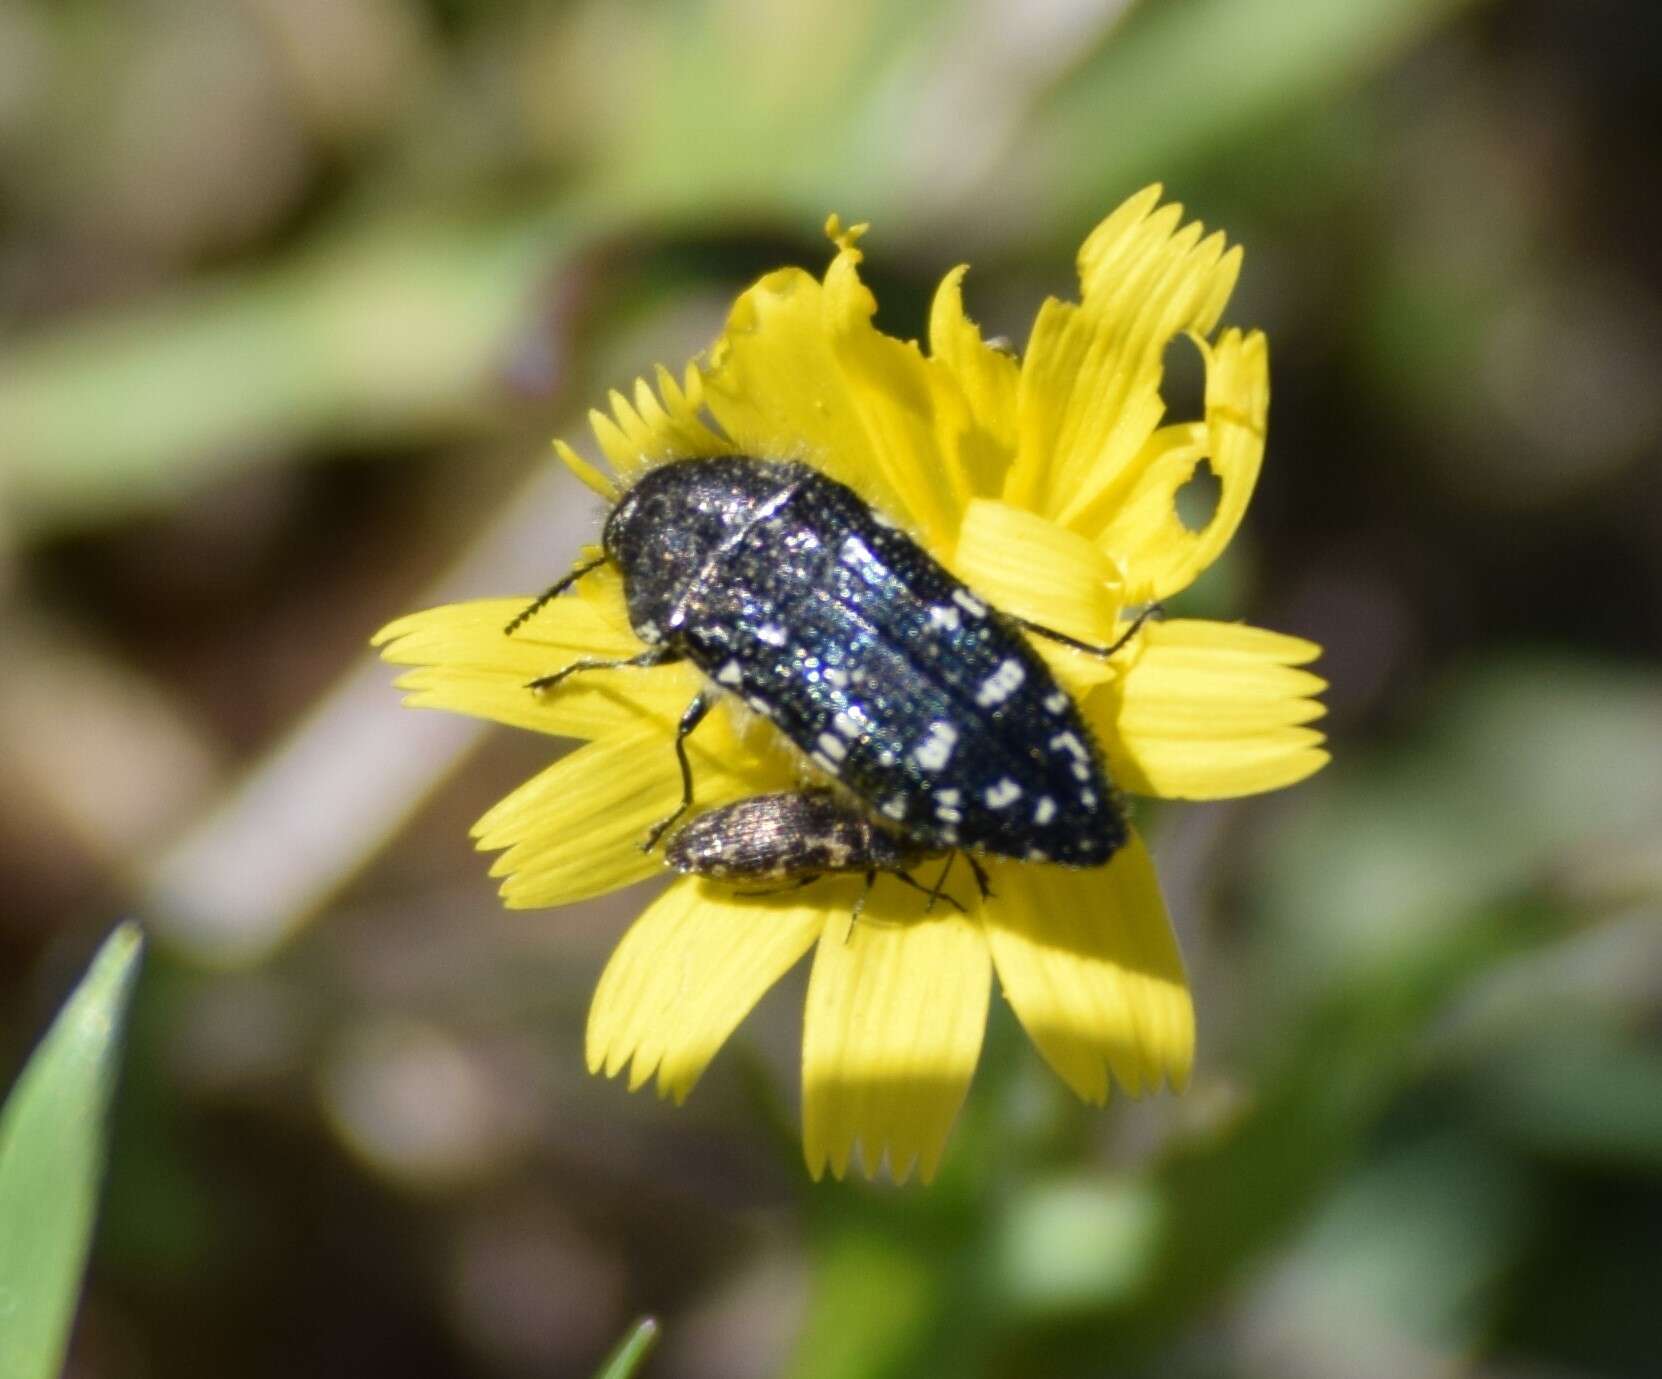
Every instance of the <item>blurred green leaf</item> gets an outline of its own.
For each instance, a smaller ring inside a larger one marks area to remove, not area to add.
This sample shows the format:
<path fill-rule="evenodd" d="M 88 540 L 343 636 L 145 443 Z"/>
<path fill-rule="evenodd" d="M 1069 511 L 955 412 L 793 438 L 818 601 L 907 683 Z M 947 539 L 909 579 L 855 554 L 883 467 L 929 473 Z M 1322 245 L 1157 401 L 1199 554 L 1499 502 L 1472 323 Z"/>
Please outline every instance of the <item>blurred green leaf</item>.
<path fill-rule="evenodd" d="M 649 1316 L 637 1321 L 630 1333 L 624 1338 L 608 1357 L 596 1375 L 596 1379 L 631 1379 L 645 1359 L 655 1347 L 660 1335 L 660 1327 L 656 1320 Z"/>
<path fill-rule="evenodd" d="M 29 1062 L 0 1115 L 0 1379 L 51 1379 L 59 1373 L 75 1309 L 96 1211 L 105 1154 L 104 1127 L 119 1060 L 121 1026 L 139 963 L 143 940 L 137 925 L 128 921 L 110 936 Z"/>
<path fill-rule="evenodd" d="M 1012 1201 L 1001 1227 L 995 1267 L 998 1292 L 1020 1314 L 1042 1317 L 1116 1305 L 1133 1292 L 1152 1263 L 1162 1224 L 1162 1205 L 1146 1179 L 1110 1178 L 1084 1174 L 1030 1185 Z"/>
<path fill-rule="evenodd" d="M 1276 1366 L 1291 1372 L 1344 1374 L 1355 1379 L 1394 1379 L 1428 1370 L 1417 1356 L 1467 1353 L 1477 1343 L 1512 1258 L 1530 1233 L 1534 1215 L 1531 1173 L 1476 1134 L 1444 1129 L 1390 1146 L 1377 1158 L 1345 1177 L 1251 1290 L 1250 1313 L 1272 1349 Z"/>
<path fill-rule="evenodd" d="M 1289 999 L 1414 956 L 1441 929 L 1464 922 L 1508 895 L 1527 894 L 1567 868 L 1587 844 L 1627 842 L 1653 850 L 1662 830 L 1662 696 L 1653 676 L 1635 668 L 1581 665 L 1566 658 L 1514 654 L 1454 677 L 1438 696 L 1436 716 L 1415 739 L 1368 756 L 1353 754 L 1302 789 L 1272 847 L 1267 848 L 1259 903 L 1274 938 L 1260 950 Z"/>
<path fill-rule="evenodd" d="M 1662 1167 L 1662 1055 L 1645 1041 L 1620 1039 L 1613 1033 L 1586 1028 L 1568 1029 L 1546 1019 L 1541 1037 L 1506 1048 L 1473 1071 L 1472 1103 L 1489 1122 L 1538 1152 L 1647 1171 Z"/>
<path fill-rule="evenodd" d="M 1060 92 L 1012 169 L 1022 185 L 1036 188 L 1053 217 L 1063 224 L 1101 214 L 1104 204 L 1143 180 L 1165 177 L 1203 157 L 1214 158 L 1260 134 L 1266 125 L 1349 85 L 1400 55 L 1409 43 L 1462 7 L 1468 0 L 1163 0 L 1141 5 L 1097 56 Z"/>
<path fill-rule="evenodd" d="M 890 1203 L 892 1213 L 873 1210 L 870 1199 L 855 1197 L 861 1189 L 834 1186 L 824 1189 L 816 1214 L 814 1287 L 810 1308 L 789 1373 L 792 1379 L 862 1379 L 866 1376 L 915 1373 L 920 1359 L 940 1360 L 930 1349 L 930 1338 L 949 1299 L 943 1287 L 943 1262 L 953 1256 L 926 1223 L 930 1204 Z M 952 1366 L 941 1364 L 935 1372 L 952 1373 Z"/>
<path fill-rule="evenodd" d="M 425 226 L 406 223 L 355 233 L 298 258 L 242 276 L 191 285 L 156 303 L 56 327 L 13 345 L 0 363 L 0 455 L 6 457 L 8 517 L 26 534 L 48 533 L 175 500 L 211 476 L 277 458 L 282 447 L 329 440 L 390 442 L 490 429 L 510 369 L 515 332 L 534 329 L 537 292 L 587 239 L 580 212 L 566 217 L 544 213 L 480 226 Z"/>

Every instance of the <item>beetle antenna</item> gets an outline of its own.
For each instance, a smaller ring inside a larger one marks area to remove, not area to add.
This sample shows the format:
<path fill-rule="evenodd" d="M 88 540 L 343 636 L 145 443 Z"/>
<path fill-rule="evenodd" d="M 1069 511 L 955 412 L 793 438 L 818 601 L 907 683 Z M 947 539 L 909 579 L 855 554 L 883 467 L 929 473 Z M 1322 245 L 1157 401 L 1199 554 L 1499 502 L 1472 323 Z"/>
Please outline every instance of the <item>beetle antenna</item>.
<path fill-rule="evenodd" d="M 504 627 L 504 635 L 511 635 L 548 603 L 562 594 L 580 579 L 606 562 L 606 556 L 601 556 L 574 569 L 533 601 Z"/>

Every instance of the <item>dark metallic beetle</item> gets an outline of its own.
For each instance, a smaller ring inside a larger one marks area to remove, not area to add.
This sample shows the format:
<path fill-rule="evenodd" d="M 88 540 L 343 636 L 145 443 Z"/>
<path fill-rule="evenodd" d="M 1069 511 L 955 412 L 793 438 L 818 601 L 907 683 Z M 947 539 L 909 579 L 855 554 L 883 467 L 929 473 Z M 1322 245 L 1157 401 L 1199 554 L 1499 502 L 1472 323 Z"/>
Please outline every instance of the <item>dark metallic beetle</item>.
<path fill-rule="evenodd" d="M 693 661 L 713 683 L 767 718 L 821 770 L 920 849 L 975 849 L 1001 856 L 1087 867 L 1106 863 L 1126 840 L 1126 823 L 1093 740 L 1075 704 L 1022 636 L 1022 628 L 1098 654 L 1112 653 L 993 610 L 851 489 L 803 463 L 734 456 L 669 461 L 649 470 L 621 497 L 603 528 L 603 556 L 621 570 L 631 624 L 648 649 L 624 661 L 581 660 L 531 684 L 544 691 L 582 670 Z M 684 786 L 682 806 L 648 836 L 649 848 L 692 802 L 692 780 L 684 742 L 717 699 L 714 687 L 698 693 L 681 719 L 675 744 Z M 601 561 L 577 568 L 509 625 L 508 632 Z"/>
<path fill-rule="evenodd" d="M 700 813 L 671 836 L 664 851 L 667 864 L 679 872 L 726 881 L 786 882 L 779 889 L 795 889 L 829 874 L 864 874 L 868 893 L 879 872 L 890 873 L 906 885 L 961 909 L 959 902 L 942 892 L 946 868 L 933 889 L 923 886 L 909 873 L 912 867 L 947 854 L 947 850 L 924 845 L 880 825 L 854 805 L 828 790 L 807 790 L 753 796 Z M 986 881 L 977 862 L 968 859 L 985 894 Z M 864 905 L 864 894 L 856 906 L 856 916 Z"/>

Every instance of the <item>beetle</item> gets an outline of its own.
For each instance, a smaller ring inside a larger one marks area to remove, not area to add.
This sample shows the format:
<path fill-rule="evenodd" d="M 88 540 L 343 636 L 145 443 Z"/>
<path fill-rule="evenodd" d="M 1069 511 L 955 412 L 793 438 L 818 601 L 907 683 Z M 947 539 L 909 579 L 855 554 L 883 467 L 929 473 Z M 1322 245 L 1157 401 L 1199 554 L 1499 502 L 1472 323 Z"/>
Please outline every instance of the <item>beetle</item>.
<path fill-rule="evenodd" d="M 852 489 L 803 462 L 734 455 L 667 460 L 645 471 L 621 497 L 604 522 L 601 556 L 575 568 L 507 625 L 509 634 L 585 574 L 609 562 L 621 572 L 628 615 L 646 649 L 623 660 L 581 659 L 529 684 L 544 693 L 581 671 L 692 661 L 709 680 L 683 712 L 674 741 L 683 787 L 681 806 L 649 832 L 646 850 L 691 806 L 694 788 L 685 743 L 724 690 L 739 697 L 880 819 L 920 848 L 971 849 L 997 856 L 1089 867 L 1107 863 L 1127 839 L 1126 818 L 1082 714 L 1022 634 L 1024 630 L 1105 657 L 1123 645 L 1142 620 L 1112 646 L 1099 647 L 1001 612 L 979 597 Z"/>
<path fill-rule="evenodd" d="M 940 898 L 962 911 L 959 901 L 941 891 L 955 853 L 928 845 L 883 827 L 855 805 L 825 788 L 750 796 L 700 813 L 671 835 L 665 847 L 665 863 L 678 872 L 725 881 L 769 881 L 787 883 L 777 889 L 796 889 L 829 874 L 864 874 L 867 887 L 854 908 L 857 918 L 880 871 L 929 896 L 929 908 Z M 914 866 L 946 856 L 948 861 L 934 887 L 925 887 L 909 873 Z M 984 896 L 989 893 L 984 872 L 971 856 L 968 860 Z"/>

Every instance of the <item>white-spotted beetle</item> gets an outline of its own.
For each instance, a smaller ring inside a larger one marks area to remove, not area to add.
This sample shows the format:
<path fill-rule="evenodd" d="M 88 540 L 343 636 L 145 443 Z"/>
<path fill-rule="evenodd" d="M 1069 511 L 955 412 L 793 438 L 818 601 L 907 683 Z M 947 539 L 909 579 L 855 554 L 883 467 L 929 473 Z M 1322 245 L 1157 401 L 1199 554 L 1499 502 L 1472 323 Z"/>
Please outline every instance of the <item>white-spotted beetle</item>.
<path fill-rule="evenodd" d="M 578 661 L 530 683 L 540 693 L 583 670 L 691 661 L 713 682 L 768 719 L 817 767 L 920 849 L 971 849 L 1005 857 L 1085 867 L 1105 864 L 1124 843 L 1128 825 L 1079 709 L 1021 635 L 1024 629 L 1103 656 L 1118 648 L 1093 646 L 1004 614 L 988 605 L 851 489 L 804 463 L 733 455 L 667 461 L 647 470 L 620 498 L 603 527 L 603 559 L 576 568 L 507 626 L 510 634 L 544 604 L 605 560 L 619 568 L 632 627 L 647 648 L 632 659 Z M 649 849 L 691 804 L 694 789 L 684 742 L 716 700 L 716 689 L 706 686 L 684 712 L 674 741 L 683 781 L 683 802 L 645 841 Z"/>

